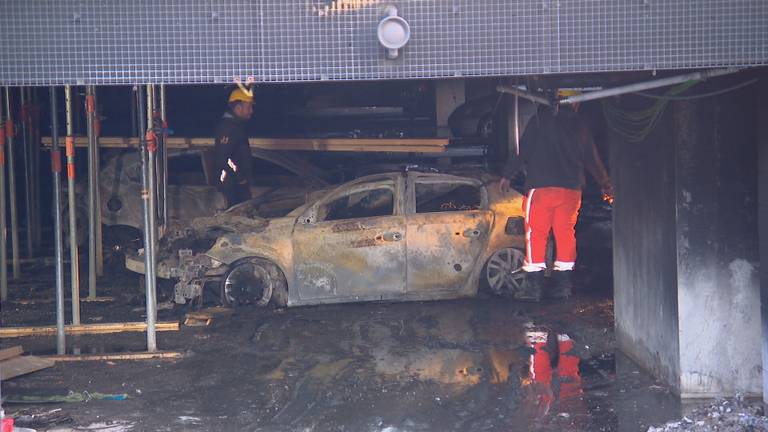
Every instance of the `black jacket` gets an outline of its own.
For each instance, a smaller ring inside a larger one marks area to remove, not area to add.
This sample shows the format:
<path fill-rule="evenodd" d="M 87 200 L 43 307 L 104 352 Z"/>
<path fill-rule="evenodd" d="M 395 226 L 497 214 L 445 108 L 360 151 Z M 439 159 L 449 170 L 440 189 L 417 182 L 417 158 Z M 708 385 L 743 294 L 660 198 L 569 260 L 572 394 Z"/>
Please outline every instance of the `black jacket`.
<path fill-rule="evenodd" d="M 520 157 L 512 157 L 502 169 L 501 175 L 510 179 L 525 166 L 526 176 L 525 188 L 559 187 L 576 190 L 582 190 L 585 184 L 584 169 L 588 170 L 602 188 L 607 188 L 610 184 L 610 180 L 603 164 L 600 159 L 591 133 L 587 124 L 572 109 L 562 109 L 557 115 L 553 115 L 547 108 L 541 110 L 529 122 L 520 143 Z"/>
<path fill-rule="evenodd" d="M 223 116 L 216 128 L 215 143 L 215 162 L 216 168 L 215 175 L 219 181 L 222 169 L 227 173 L 225 180 L 221 186 L 228 187 L 239 184 L 250 185 L 252 173 L 252 158 L 244 121 L 227 111 Z M 237 167 L 236 171 L 229 166 L 228 160 L 232 161 Z"/>

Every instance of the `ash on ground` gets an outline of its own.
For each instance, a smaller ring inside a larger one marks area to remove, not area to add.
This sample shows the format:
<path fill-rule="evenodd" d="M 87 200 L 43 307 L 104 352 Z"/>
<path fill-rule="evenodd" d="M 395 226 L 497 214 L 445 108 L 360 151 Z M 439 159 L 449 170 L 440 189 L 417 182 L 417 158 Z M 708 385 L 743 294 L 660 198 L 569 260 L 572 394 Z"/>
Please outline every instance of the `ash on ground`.
<path fill-rule="evenodd" d="M 768 431 L 768 419 L 765 415 L 763 407 L 757 403 L 750 403 L 744 400 L 743 397 L 738 396 L 733 399 L 719 399 L 704 407 L 693 410 L 690 415 L 684 416 L 681 420 L 669 422 L 664 425 L 649 428 L 647 432 L 675 432 L 680 431 L 703 432 L 715 431 L 722 432 L 747 432 Z"/>

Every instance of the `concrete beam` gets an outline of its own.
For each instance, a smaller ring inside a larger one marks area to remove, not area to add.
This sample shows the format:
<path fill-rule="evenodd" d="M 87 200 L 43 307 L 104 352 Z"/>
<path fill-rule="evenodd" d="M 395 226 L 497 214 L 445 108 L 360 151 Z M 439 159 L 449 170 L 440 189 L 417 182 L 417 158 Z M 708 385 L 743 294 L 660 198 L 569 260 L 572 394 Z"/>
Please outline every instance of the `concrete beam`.
<path fill-rule="evenodd" d="M 448 125 L 448 119 L 450 115 L 454 110 L 465 102 L 466 98 L 465 83 L 465 79 L 454 79 L 450 80 L 439 80 L 435 82 L 436 86 L 435 92 L 436 102 L 436 115 L 437 137 L 450 137 L 450 128 Z"/>

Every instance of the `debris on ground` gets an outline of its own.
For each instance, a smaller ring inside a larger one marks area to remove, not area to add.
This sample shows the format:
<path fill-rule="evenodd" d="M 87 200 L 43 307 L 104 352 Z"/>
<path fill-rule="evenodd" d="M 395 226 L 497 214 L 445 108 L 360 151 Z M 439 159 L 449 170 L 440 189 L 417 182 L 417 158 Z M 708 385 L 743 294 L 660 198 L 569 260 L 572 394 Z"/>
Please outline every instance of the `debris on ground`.
<path fill-rule="evenodd" d="M 95 423 L 85 426 L 58 428 L 49 430 L 48 432 L 128 432 L 134 430 L 135 423 L 122 421 L 110 421 L 108 422 L 101 422 Z"/>
<path fill-rule="evenodd" d="M 5 397 L 3 401 L 10 404 L 14 403 L 21 404 L 48 403 L 73 403 L 88 402 L 92 400 L 113 400 L 115 401 L 128 399 L 128 395 L 124 393 L 118 394 L 107 394 L 96 392 L 90 392 L 86 391 L 80 392 L 69 391 L 66 395 L 16 395 L 10 394 Z"/>
<path fill-rule="evenodd" d="M 227 315 L 233 313 L 233 309 L 229 308 L 217 306 L 218 307 L 211 307 L 197 311 L 186 313 L 185 318 L 184 325 L 189 327 L 200 326 L 210 326 L 216 316 Z"/>
<path fill-rule="evenodd" d="M 72 419 L 69 415 L 65 414 L 61 408 L 51 409 L 53 410 L 26 409 L 15 412 L 13 415 L 15 422 L 15 426 L 36 429 L 46 428 L 57 425 L 72 423 Z"/>
<path fill-rule="evenodd" d="M 768 431 L 768 419 L 765 415 L 763 407 L 746 402 L 742 397 L 737 395 L 735 399 L 719 399 L 707 406 L 696 409 L 680 420 L 669 422 L 661 426 L 648 428 L 648 432 L 676 432 L 680 431 L 701 432 L 717 431 L 722 432 L 747 432 Z"/>

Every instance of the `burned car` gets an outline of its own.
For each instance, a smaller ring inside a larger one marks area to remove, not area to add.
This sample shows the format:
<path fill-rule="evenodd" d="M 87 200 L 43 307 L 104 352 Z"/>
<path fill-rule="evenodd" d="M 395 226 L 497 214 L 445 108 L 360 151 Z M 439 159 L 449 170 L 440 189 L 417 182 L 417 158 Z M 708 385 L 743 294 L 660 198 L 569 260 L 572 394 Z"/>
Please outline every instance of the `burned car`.
<path fill-rule="evenodd" d="M 515 292 L 523 282 L 524 233 L 521 195 L 513 191 L 503 195 L 498 190 L 498 183 L 493 177 L 477 178 L 412 171 L 371 175 L 316 194 L 285 216 L 267 219 L 232 213 L 218 215 L 218 223 L 227 233 L 219 236 L 206 252 L 195 254 L 188 250 L 176 250 L 169 264 L 160 263 L 158 277 L 175 279 L 175 302 L 182 303 L 201 296 L 205 288 L 216 289 L 225 305 L 245 304 L 290 306 L 363 301 L 448 299 L 475 295 L 481 282 L 497 293 Z M 143 271 L 142 256 L 130 258 L 128 267 L 139 272 Z M 217 221 L 209 221 L 208 227 L 217 226 Z"/>

